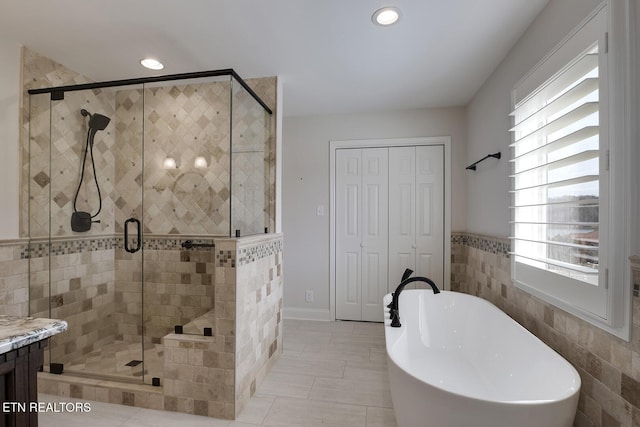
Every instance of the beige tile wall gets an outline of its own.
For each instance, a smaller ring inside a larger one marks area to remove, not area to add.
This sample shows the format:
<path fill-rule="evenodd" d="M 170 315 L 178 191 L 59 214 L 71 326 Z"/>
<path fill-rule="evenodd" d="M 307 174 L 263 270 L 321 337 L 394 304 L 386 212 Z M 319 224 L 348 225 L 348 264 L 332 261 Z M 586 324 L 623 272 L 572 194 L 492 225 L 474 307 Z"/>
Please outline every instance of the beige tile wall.
<path fill-rule="evenodd" d="M 227 419 L 235 419 L 268 373 L 282 351 L 281 317 L 282 301 L 282 235 L 269 235 L 242 239 L 216 238 L 215 259 L 215 309 L 202 317 L 213 318 L 214 335 L 210 337 L 191 335 L 167 334 L 162 341 L 164 345 L 163 409 Z"/>
<path fill-rule="evenodd" d="M 123 166 L 118 173 L 118 192 L 137 193 L 138 197 L 123 198 L 118 207 L 122 212 L 121 218 L 128 218 L 133 211 L 140 217 L 142 199 L 136 189 L 144 186 L 145 232 L 159 234 L 192 234 L 229 235 L 230 177 L 229 134 L 229 81 L 198 84 L 176 85 L 138 90 L 118 90 L 116 116 L 119 130 L 122 129 L 122 137 L 118 141 Z M 177 169 L 169 170 L 162 168 L 165 157 L 173 157 L 178 165 Z M 209 167 L 205 169 L 194 168 L 194 161 L 197 156 L 205 156 Z M 144 121 L 144 159 L 141 148 L 142 134 L 140 125 Z M 134 164 L 138 167 L 138 171 L 129 171 L 127 167 Z M 144 161 L 144 182 L 139 178 Z"/>
<path fill-rule="evenodd" d="M 150 387 L 145 385 L 110 381 L 97 381 L 91 378 L 86 378 L 63 375 L 56 375 L 40 372 L 38 376 L 38 391 L 41 393 L 92 401 L 103 402 L 152 409 L 164 409 L 164 398 L 161 387 Z"/>
<path fill-rule="evenodd" d="M 558 352 L 577 368 L 582 380 L 582 386 L 575 426 L 620 427 L 640 426 L 640 300 L 638 296 L 640 289 L 640 262 L 633 274 L 634 293 L 633 300 L 633 325 L 631 342 L 626 342 L 528 294 L 513 286 L 510 276 L 510 259 L 504 248 L 509 248 L 509 240 L 465 234 L 455 234 L 452 238 L 452 289 L 480 296 L 492 302 Z"/>
<path fill-rule="evenodd" d="M 87 91 L 66 93 L 63 101 L 50 101 L 50 95 L 36 95 L 30 100 L 28 93 L 22 101 L 23 108 L 21 134 L 22 148 L 22 222 L 21 235 L 36 238 L 51 236 L 69 236 L 74 234 L 69 226 L 80 169 L 85 153 L 88 119 L 79 113 L 82 108 L 114 118 L 115 94 L 107 88 Z M 91 230 L 81 236 L 114 234 L 114 204 L 111 191 L 114 178 L 115 159 L 114 154 L 115 136 L 113 120 L 105 130 L 97 133 L 94 139 L 93 153 L 98 181 L 101 187 L 102 209 L 98 217 L 101 222 L 93 224 Z M 28 49 L 23 47 L 23 83 L 25 94 L 28 89 L 89 81 L 86 78 Z M 91 163 L 91 154 L 86 155 L 84 181 L 77 198 L 76 209 L 94 214 L 98 213 L 99 203 Z"/>
<path fill-rule="evenodd" d="M 82 359 L 84 355 L 114 341 L 116 327 L 114 293 L 115 282 L 113 264 L 113 249 L 55 254 L 61 248 L 57 245 L 49 258 L 47 244 L 46 251 L 29 259 L 31 279 L 29 283 L 30 307 L 29 315 L 35 317 L 47 317 L 63 319 L 69 324 L 66 332 L 51 339 L 49 350 L 52 362 L 70 364 Z"/>
<path fill-rule="evenodd" d="M 269 115 L 238 85 L 234 85 L 233 130 L 229 125 L 231 105 L 229 101 L 230 81 L 129 89 L 101 89 L 66 93 L 63 101 L 49 101 L 49 94 L 28 97 L 27 89 L 88 82 L 87 78 L 24 47 L 21 139 L 22 149 L 21 236 L 43 237 L 49 234 L 49 216 L 52 223 L 52 234 L 57 236 L 72 235 L 69 224 L 86 133 L 88 119 L 80 115 L 80 108 L 106 115 L 112 119 L 107 129 L 96 135 L 94 149 L 98 179 L 101 185 L 103 206 L 99 224 L 94 224 L 89 234 L 121 233 L 124 222 L 129 217 L 143 218 L 141 185 L 144 185 L 145 233 L 227 235 L 240 228 L 242 235 L 262 233 L 265 226 L 274 229 L 275 219 L 275 118 Z M 78 202 L 78 209 L 97 213 L 97 203 L 92 171 L 88 166 Z M 250 80 L 250 84 L 275 109 L 276 77 Z M 166 156 L 175 157 L 179 167 L 175 170 L 163 170 L 162 163 Z M 209 168 L 194 168 L 195 157 L 201 155 L 207 159 Z M 233 171 L 233 188 L 231 188 L 231 159 L 229 151 L 231 133 L 234 142 Z M 233 194 L 234 223 L 231 228 L 230 210 Z M 141 141 L 144 122 L 144 165 Z"/>
<path fill-rule="evenodd" d="M 14 241 L 12 242 L 0 242 L 0 314 L 4 315 L 19 316 L 28 316 L 29 310 L 29 301 L 28 276 L 29 268 L 28 259 L 26 259 L 27 249 L 27 245 L 26 241 Z"/>
<path fill-rule="evenodd" d="M 235 393 L 237 416 L 267 375 L 282 352 L 282 298 L 283 294 L 282 257 L 282 235 L 277 234 L 260 237 L 241 239 L 238 243 L 238 265 L 236 275 L 236 388 Z"/>
<path fill-rule="evenodd" d="M 164 409 L 174 411 L 226 419 L 234 419 L 235 414 L 234 393 L 235 388 L 234 379 L 234 356 L 232 342 L 228 342 L 225 335 L 216 335 L 212 337 L 170 334 L 163 338 L 165 351 L 164 358 Z"/>
<path fill-rule="evenodd" d="M 37 95 L 32 97 L 26 92 L 30 89 L 86 83 L 91 81 L 84 76 L 72 71 L 60 64 L 47 58 L 28 48 L 24 47 L 22 51 L 22 87 L 20 123 L 21 165 L 22 165 L 20 203 L 21 208 L 20 221 L 20 237 L 29 237 L 29 192 L 30 186 L 35 195 L 39 194 L 38 188 L 46 187 L 50 178 L 48 167 L 49 143 L 49 99 L 50 95 Z M 34 216 L 31 220 L 33 230 L 31 236 L 43 236 L 48 234 L 48 230 L 41 227 L 48 227 L 48 199 L 43 196 L 35 199 L 32 209 Z M 34 157 L 37 167 L 30 169 L 30 155 Z M 29 131 L 30 119 L 34 128 L 31 141 Z M 47 217 L 38 217 L 40 211 L 46 213 Z M 46 175 L 38 175 L 40 172 Z"/>
<path fill-rule="evenodd" d="M 45 242 L 19 243 L 0 245 L 0 267 L 0 296 L 4 304 L 0 306 L 0 314 L 61 318 L 69 322 L 69 330 L 52 340 L 50 349 L 54 363 L 81 363 L 84 355 L 116 340 L 139 343 L 143 334 L 143 309 L 145 323 L 144 334 L 147 343 L 159 344 L 162 337 L 173 330 L 174 326 L 185 324 L 214 308 L 215 263 L 213 251 L 206 248 L 185 250 L 179 246 L 183 239 L 159 238 L 145 240 L 145 264 L 142 263 L 142 252 L 131 254 L 124 251 L 122 238 L 57 239 L 50 245 Z M 143 270 L 145 275 L 144 309 L 141 282 Z M 200 243 L 211 243 L 212 239 L 196 239 Z"/>
<path fill-rule="evenodd" d="M 183 250 L 179 246 L 170 249 L 163 244 L 162 249 L 151 249 L 150 244 L 146 242 L 143 262 L 139 253 L 131 254 L 121 249 L 115 251 L 116 279 L 115 298 L 116 304 L 116 316 L 118 327 L 116 339 L 139 343 L 143 330 L 146 343 L 159 344 L 164 336 L 173 331 L 175 325 L 184 325 L 214 308 L 215 275 L 213 250 Z M 144 274 L 144 293 L 142 287 L 142 274 Z"/>
<path fill-rule="evenodd" d="M 168 333 L 162 340 L 164 347 L 164 373 L 160 388 L 147 388 L 132 384 L 130 389 L 118 383 L 68 376 L 39 375 L 39 386 L 44 392 L 65 396 L 80 397 L 127 405 L 183 412 L 220 418 L 235 419 L 268 373 L 282 351 L 281 317 L 282 303 L 282 235 L 263 235 L 241 239 L 221 238 L 215 240 L 215 251 L 185 251 L 176 249 L 176 239 L 157 240 L 147 243 L 152 258 L 148 280 L 158 280 L 165 273 L 167 281 L 172 281 L 175 273 L 157 272 L 153 267 L 188 271 L 194 266 L 198 275 L 209 277 L 213 271 L 212 284 L 204 285 L 192 275 L 187 279 L 206 294 L 199 296 L 198 301 L 209 300 L 214 303 L 214 308 L 201 316 L 208 322 L 213 317 L 213 337 Z M 51 263 L 74 274 L 78 270 L 69 270 L 68 261 L 87 258 L 87 253 L 55 255 Z M 73 346 L 72 339 L 81 339 L 71 332 L 63 349 Z M 121 274 L 126 275 L 131 273 L 126 266 L 121 269 Z M 64 281 L 59 284 L 62 289 L 66 286 Z M 129 262 L 135 263 L 134 259 L 122 259 Z M 190 323 L 199 324 L 199 318 Z M 209 294 L 213 286 L 213 299 Z M 111 248 L 117 252 L 123 249 Z M 123 294 L 122 299 L 130 298 Z"/>

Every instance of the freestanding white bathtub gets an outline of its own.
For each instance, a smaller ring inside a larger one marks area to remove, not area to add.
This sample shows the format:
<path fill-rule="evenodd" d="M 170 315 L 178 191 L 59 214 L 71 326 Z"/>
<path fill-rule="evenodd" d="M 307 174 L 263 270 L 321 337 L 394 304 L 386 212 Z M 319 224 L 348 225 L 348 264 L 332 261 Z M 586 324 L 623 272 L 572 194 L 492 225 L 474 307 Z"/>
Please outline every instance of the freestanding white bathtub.
<path fill-rule="evenodd" d="M 581 382 L 577 371 L 566 360 L 488 301 L 466 294 L 444 291 L 436 295 L 430 290 L 414 289 L 402 291 L 399 301 L 401 328 L 391 328 L 388 309 L 385 310 L 385 334 L 391 394 L 398 427 L 571 427 L 575 416 Z M 390 294 L 384 298 L 385 307 L 391 300 Z"/>

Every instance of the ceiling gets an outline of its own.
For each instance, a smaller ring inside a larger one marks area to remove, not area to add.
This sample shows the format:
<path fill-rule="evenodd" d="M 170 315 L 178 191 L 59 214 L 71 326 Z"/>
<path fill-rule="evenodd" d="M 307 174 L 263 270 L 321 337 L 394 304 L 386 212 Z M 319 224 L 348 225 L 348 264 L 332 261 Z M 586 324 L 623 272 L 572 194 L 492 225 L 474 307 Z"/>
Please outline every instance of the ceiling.
<path fill-rule="evenodd" d="M 0 0 L 0 39 L 20 43 L 97 81 L 229 68 L 233 68 L 244 79 L 277 75 L 284 81 L 284 116 L 349 113 L 466 105 L 475 93 L 549 0 L 178 0 Z M 371 23 L 371 15 L 377 9 L 391 4 L 401 9 L 401 19 L 392 27 L 381 27 Z M 167 66 L 160 73 L 141 68 L 138 60 L 148 56 L 159 58 Z"/>

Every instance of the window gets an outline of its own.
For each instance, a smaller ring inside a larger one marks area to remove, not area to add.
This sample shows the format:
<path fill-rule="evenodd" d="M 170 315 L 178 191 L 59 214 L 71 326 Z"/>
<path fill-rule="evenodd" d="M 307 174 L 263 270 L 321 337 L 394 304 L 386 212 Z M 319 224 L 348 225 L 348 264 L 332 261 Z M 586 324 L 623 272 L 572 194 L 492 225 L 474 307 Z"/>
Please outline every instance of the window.
<path fill-rule="evenodd" d="M 615 330 L 624 323 L 621 319 L 627 316 L 623 295 L 624 286 L 611 287 L 610 260 L 613 253 L 611 246 L 612 199 L 610 169 L 610 141 L 613 145 L 610 129 L 614 125 L 610 103 L 609 46 L 609 28 L 608 5 L 604 4 L 515 86 L 512 92 L 513 118 L 511 153 L 512 171 L 512 275 L 516 285 L 541 298 L 606 329 Z"/>

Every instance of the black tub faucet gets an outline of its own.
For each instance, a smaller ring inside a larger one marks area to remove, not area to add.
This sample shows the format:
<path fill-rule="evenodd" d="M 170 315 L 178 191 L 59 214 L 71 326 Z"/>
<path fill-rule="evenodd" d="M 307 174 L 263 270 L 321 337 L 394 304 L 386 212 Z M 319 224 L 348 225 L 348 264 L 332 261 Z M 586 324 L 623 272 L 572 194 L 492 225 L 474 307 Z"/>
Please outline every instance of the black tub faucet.
<path fill-rule="evenodd" d="M 424 277 L 420 277 L 406 278 L 412 273 L 411 270 L 407 269 L 400 284 L 398 286 L 393 294 L 393 298 L 389 308 L 390 308 L 391 327 L 401 327 L 399 312 L 399 298 L 401 293 L 404 289 L 407 284 L 414 282 L 424 282 L 430 285 L 432 289 L 434 294 L 440 293 L 440 291 L 435 283 L 431 279 Z"/>
<path fill-rule="evenodd" d="M 411 276 L 412 273 L 413 275 L 413 270 L 406 268 L 404 272 L 401 279 L 401 282 L 403 282 Z M 393 302 L 390 302 L 386 307 L 390 309 L 392 308 L 393 304 Z M 391 293 L 392 298 L 394 294 L 395 293 Z"/>

